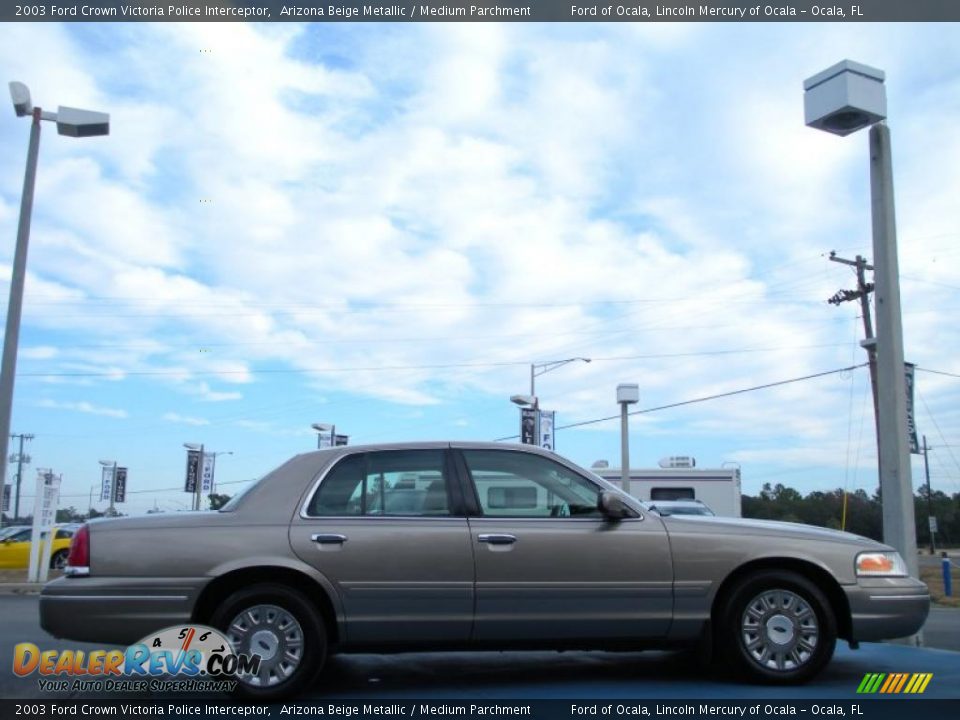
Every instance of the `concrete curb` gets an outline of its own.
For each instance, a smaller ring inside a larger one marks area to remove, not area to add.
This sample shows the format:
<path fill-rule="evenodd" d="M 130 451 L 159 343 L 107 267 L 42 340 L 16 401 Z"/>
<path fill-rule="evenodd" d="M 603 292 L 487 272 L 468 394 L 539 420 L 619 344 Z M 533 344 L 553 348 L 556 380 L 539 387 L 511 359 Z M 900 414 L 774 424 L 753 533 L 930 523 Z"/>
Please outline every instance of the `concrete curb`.
<path fill-rule="evenodd" d="M 0 595 L 39 594 L 43 586 L 43 583 L 32 583 L 22 582 L 20 583 L 0 583 Z"/>

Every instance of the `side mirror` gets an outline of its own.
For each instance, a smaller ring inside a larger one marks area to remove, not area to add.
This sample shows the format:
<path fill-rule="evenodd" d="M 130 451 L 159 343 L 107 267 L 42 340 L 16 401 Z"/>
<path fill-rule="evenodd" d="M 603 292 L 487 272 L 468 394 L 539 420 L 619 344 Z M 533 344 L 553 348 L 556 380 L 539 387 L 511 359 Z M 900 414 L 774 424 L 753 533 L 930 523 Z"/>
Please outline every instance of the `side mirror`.
<path fill-rule="evenodd" d="M 625 503 L 621 497 L 617 494 L 612 492 L 602 492 L 598 500 L 599 509 L 606 519 L 612 521 L 618 521 L 625 518 L 635 518 L 639 516 L 636 511 Z"/>

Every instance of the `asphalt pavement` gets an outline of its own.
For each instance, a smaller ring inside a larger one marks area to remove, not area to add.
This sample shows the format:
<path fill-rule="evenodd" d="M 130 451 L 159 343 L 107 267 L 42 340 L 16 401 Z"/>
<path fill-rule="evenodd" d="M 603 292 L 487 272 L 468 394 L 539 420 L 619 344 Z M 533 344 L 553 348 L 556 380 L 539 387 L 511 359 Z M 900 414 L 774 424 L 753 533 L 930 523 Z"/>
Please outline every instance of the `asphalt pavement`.
<path fill-rule="evenodd" d="M 934 673 L 923 698 L 960 699 L 960 609 L 934 607 L 925 630 L 928 644 L 953 650 L 911 647 L 897 644 L 864 643 L 855 652 L 840 642 L 834 659 L 822 674 L 806 686 L 778 688 L 741 683 L 720 673 L 705 673 L 684 653 L 535 652 L 409 653 L 394 655 L 352 655 L 331 658 L 318 685 L 303 694 L 300 700 L 351 698 L 375 700 L 387 698 L 406 699 L 462 698 L 487 699 L 525 698 L 530 699 L 704 698 L 735 699 L 862 699 L 855 692 L 866 673 Z M 18 642 L 33 642 L 41 649 L 101 649 L 106 646 L 55 640 L 39 628 L 36 595 L 0 595 L 0 698 L 116 698 L 120 695 L 103 693 L 40 693 L 36 677 L 19 678 L 12 671 L 13 648 Z M 181 699 L 183 695 L 151 695 L 150 699 Z"/>

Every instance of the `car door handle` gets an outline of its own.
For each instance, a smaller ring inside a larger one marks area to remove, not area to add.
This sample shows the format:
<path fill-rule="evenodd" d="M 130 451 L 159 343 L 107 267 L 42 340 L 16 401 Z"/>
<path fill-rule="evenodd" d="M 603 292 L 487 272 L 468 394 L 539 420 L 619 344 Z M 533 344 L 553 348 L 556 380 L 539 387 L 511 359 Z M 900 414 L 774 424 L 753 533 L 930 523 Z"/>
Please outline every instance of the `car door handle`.
<path fill-rule="evenodd" d="M 347 541 L 347 536 L 340 534 L 330 534 L 318 533 L 311 536 L 312 541 L 321 544 L 336 544 L 341 545 Z"/>
<path fill-rule="evenodd" d="M 511 545 L 516 542 L 517 538 L 515 536 L 507 534 L 480 534 L 478 537 L 479 542 L 487 543 L 491 545 Z"/>

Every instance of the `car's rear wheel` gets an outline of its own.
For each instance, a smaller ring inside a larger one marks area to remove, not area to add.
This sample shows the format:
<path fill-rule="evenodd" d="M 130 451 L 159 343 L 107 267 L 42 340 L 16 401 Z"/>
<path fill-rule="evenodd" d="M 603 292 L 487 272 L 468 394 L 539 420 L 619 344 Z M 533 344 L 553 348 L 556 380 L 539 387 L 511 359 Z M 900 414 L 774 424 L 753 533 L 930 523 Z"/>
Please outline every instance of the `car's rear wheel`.
<path fill-rule="evenodd" d="M 316 610 L 305 596 L 293 589 L 279 584 L 259 584 L 235 592 L 222 603 L 211 618 L 211 624 L 224 632 L 237 654 L 256 655 L 261 659 L 257 673 L 242 673 L 237 676 L 236 693 L 245 698 L 268 701 L 288 697 L 300 691 L 316 677 L 322 667 L 327 651 L 326 635 L 323 623 Z"/>
<path fill-rule="evenodd" d="M 58 550 L 51 557 L 50 564 L 50 568 L 61 570 L 67 566 L 68 556 L 68 550 Z"/>
<path fill-rule="evenodd" d="M 836 620 L 827 598 L 809 579 L 797 573 L 786 571 L 762 571 L 749 576 L 737 586 L 727 600 L 722 614 L 719 638 L 721 654 L 749 676 L 765 682 L 789 684 L 802 683 L 816 675 L 832 657 L 837 637 Z"/>

